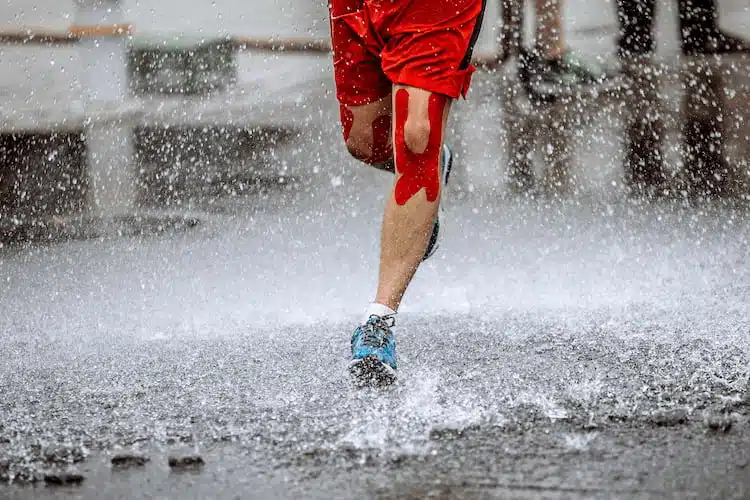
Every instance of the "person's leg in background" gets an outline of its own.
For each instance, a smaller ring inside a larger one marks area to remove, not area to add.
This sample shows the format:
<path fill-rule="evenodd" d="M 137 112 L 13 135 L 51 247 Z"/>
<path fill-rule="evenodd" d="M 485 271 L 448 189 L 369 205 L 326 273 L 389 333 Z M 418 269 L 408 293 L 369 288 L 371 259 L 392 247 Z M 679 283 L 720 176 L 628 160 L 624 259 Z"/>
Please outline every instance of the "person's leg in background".
<path fill-rule="evenodd" d="M 718 14 L 716 0 L 678 0 L 679 28 L 683 54 L 690 55 L 750 52 L 750 41 L 723 31 L 718 27 Z M 655 43 L 653 31 L 656 6 L 655 0 L 617 0 L 616 3 L 620 32 L 618 40 L 618 55 L 625 60 L 629 57 L 650 54 L 654 51 Z"/>
<path fill-rule="evenodd" d="M 619 35 L 617 39 L 617 54 L 627 79 L 630 92 L 625 93 L 624 136 L 624 182 L 631 195 L 640 198 L 658 197 L 667 194 L 668 187 L 664 168 L 663 145 L 665 134 L 664 115 L 659 95 L 660 83 L 660 70 L 650 60 L 655 49 L 654 28 L 656 9 L 656 0 L 617 0 L 616 4 L 619 27 Z"/>
<path fill-rule="evenodd" d="M 617 41 L 618 56 L 621 60 L 626 61 L 645 55 L 650 55 L 655 50 L 655 41 L 653 32 L 656 7 L 656 0 L 616 0 L 616 7 L 619 26 L 619 34 Z"/>
<path fill-rule="evenodd" d="M 664 119 L 665 113 L 660 95 L 661 84 L 659 80 L 660 71 L 646 61 L 639 64 L 628 65 L 624 70 L 629 82 L 630 92 L 625 93 L 624 98 L 626 104 L 624 114 L 624 152 L 623 169 L 625 185 L 631 196 L 638 198 L 656 198 L 666 196 L 671 193 L 673 186 L 668 185 L 663 153 L 666 128 Z"/>
<path fill-rule="evenodd" d="M 712 62 L 710 58 L 700 58 L 688 67 L 682 76 L 685 92 L 682 104 L 682 141 L 681 154 L 683 167 L 680 178 L 681 184 L 681 192 L 693 199 L 722 197 L 731 194 L 732 180 L 732 171 L 726 157 L 725 139 L 727 135 L 727 122 L 730 118 L 725 111 L 725 82 L 722 69 Z"/>
<path fill-rule="evenodd" d="M 564 38 L 562 13 L 563 9 L 563 0 L 535 0 L 536 22 L 536 32 L 535 43 L 536 49 L 541 57 L 547 60 L 557 60 L 561 58 L 567 49 Z"/>
<path fill-rule="evenodd" d="M 713 54 L 750 53 L 750 41 L 733 34 L 727 33 L 720 29 L 718 25 L 718 14 L 716 0 L 678 0 L 679 22 L 683 53 L 687 55 Z"/>
<path fill-rule="evenodd" d="M 500 59 L 498 63 L 502 64 L 511 57 L 519 55 L 520 51 L 523 47 L 524 39 L 523 29 L 525 16 L 524 9 L 524 0 L 501 0 L 501 26 L 499 35 L 500 39 Z"/>
<path fill-rule="evenodd" d="M 565 94 L 579 87 L 601 84 L 607 81 L 613 73 L 595 62 L 580 56 L 567 45 L 563 24 L 564 0 L 535 0 L 535 45 L 532 51 L 523 51 L 519 60 L 519 77 L 532 95 L 537 97 L 550 98 L 560 94 Z"/>
<path fill-rule="evenodd" d="M 701 59 L 684 74 L 685 85 L 682 106 L 682 144 L 681 151 L 683 163 L 680 186 L 667 184 L 662 153 L 665 129 L 660 108 L 659 89 L 660 70 L 649 61 L 655 47 L 653 32 L 655 0 L 617 0 L 619 27 L 618 52 L 633 90 L 628 96 L 625 143 L 625 178 L 631 189 L 639 194 L 665 194 L 679 191 L 690 196 L 719 196 L 727 193 L 729 188 L 729 170 L 724 154 L 724 118 L 721 76 L 708 60 Z M 727 53 L 740 48 L 736 39 L 724 35 L 717 27 L 716 6 L 714 0 L 679 0 L 680 24 L 684 53 L 688 55 Z M 724 45 L 716 44 L 716 40 L 723 40 Z"/>
<path fill-rule="evenodd" d="M 681 176 L 683 192 L 693 198 L 726 196 L 731 190 L 731 172 L 725 155 L 726 117 L 724 107 L 724 81 L 721 70 L 707 58 L 700 58 L 683 75 L 685 92 L 682 109 L 684 118 L 682 129 L 683 144 L 681 153 L 684 169 Z M 679 0 L 679 22 L 683 54 L 695 56 L 717 54 L 750 53 L 750 42 L 739 37 L 722 31 L 719 27 L 716 0 Z M 701 85 L 695 85 L 695 81 L 700 81 Z"/>

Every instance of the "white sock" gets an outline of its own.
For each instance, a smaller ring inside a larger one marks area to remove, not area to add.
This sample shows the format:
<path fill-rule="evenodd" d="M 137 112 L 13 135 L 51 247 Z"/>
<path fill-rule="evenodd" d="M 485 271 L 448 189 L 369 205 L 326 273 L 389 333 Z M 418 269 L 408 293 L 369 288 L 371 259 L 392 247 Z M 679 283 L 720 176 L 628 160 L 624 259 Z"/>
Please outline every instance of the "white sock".
<path fill-rule="evenodd" d="M 366 323 L 369 318 L 373 315 L 381 317 L 391 315 L 395 315 L 396 311 L 385 305 L 374 302 L 368 307 L 364 321 Z"/>

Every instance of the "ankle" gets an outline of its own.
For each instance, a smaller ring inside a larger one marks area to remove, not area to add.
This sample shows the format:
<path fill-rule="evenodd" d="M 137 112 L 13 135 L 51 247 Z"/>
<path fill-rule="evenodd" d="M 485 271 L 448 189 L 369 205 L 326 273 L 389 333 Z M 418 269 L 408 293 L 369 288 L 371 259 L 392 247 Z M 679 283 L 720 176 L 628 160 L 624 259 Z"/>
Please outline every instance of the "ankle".
<path fill-rule="evenodd" d="M 376 302 L 372 302 L 369 306 L 366 311 L 366 315 L 364 321 L 365 322 L 373 315 L 380 317 L 396 315 L 397 311 L 386 305 Z"/>

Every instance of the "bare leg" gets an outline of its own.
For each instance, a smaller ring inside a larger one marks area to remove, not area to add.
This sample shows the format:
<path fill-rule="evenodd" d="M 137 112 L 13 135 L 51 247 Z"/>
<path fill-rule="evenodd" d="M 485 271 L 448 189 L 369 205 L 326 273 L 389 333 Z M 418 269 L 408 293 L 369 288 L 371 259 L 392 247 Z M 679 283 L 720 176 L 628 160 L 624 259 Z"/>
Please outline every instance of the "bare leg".
<path fill-rule="evenodd" d="M 393 95 L 370 104 L 359 106 L 341 106 L 342 121 L 347 148 L 354 157 L 377 168 L 394 172 L 394 148 L 397 172 L 391 194 L 386 204 L 381 235 L 381 250 L 379 283 L 375 302 L 397 311 L 408 285 L 422 260 L 437 214 L 441 187 L 440 176 L 441 170 L 440 163 L 444 131 L 450 107 L 450 99 L 414 87 L 394 86 Z"/>
<path fill-rule="evenodd" d="M 392 193 L 386 204 L 382 228 L 379 282 L 376 302 L 397 310 L 408 286 L 422 259 L 436 218 L 441 191 L 440 172 L 440 162 L 444 131 L 450 107 L 450 99 L 421 89 L 395 85 L 393 95 L 393 140 L 396 162 L 396 176 Z"/>
<path fill-rule="evenodd" d="M 656 0 L 616 0 L 617 15 L 619 23 L 618 56 L 624 59 L 629 59 L 640 55 L 652 53 L 655 48 L 654 31 L 654 23 L 656 12 Z"/>
<path fill-rule="evenodd" d="M 565 42 L 562 23 L 562 4 L 563 0 L 535 0 L 536 14 L 536 47 L 542 57 L 549 60 L 559 58 L 565 51 Z"/>

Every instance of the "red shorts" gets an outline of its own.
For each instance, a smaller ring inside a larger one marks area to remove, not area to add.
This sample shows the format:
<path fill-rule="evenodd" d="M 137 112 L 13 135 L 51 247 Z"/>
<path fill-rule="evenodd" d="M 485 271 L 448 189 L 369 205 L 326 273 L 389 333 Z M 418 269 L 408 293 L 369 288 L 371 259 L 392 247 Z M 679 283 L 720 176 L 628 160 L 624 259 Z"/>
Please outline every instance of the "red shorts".
<path fill-rule="evenodd" d="M 470 63 L 473 47 L 479 34 L 486 0 L 330 0 L 329 6 L 337 98 L 342 104 L 351 106 L 371 103 L 388 95 L 394 84 L 408 85 L 455 98 L 466 95 L 474 68 Z"/>

